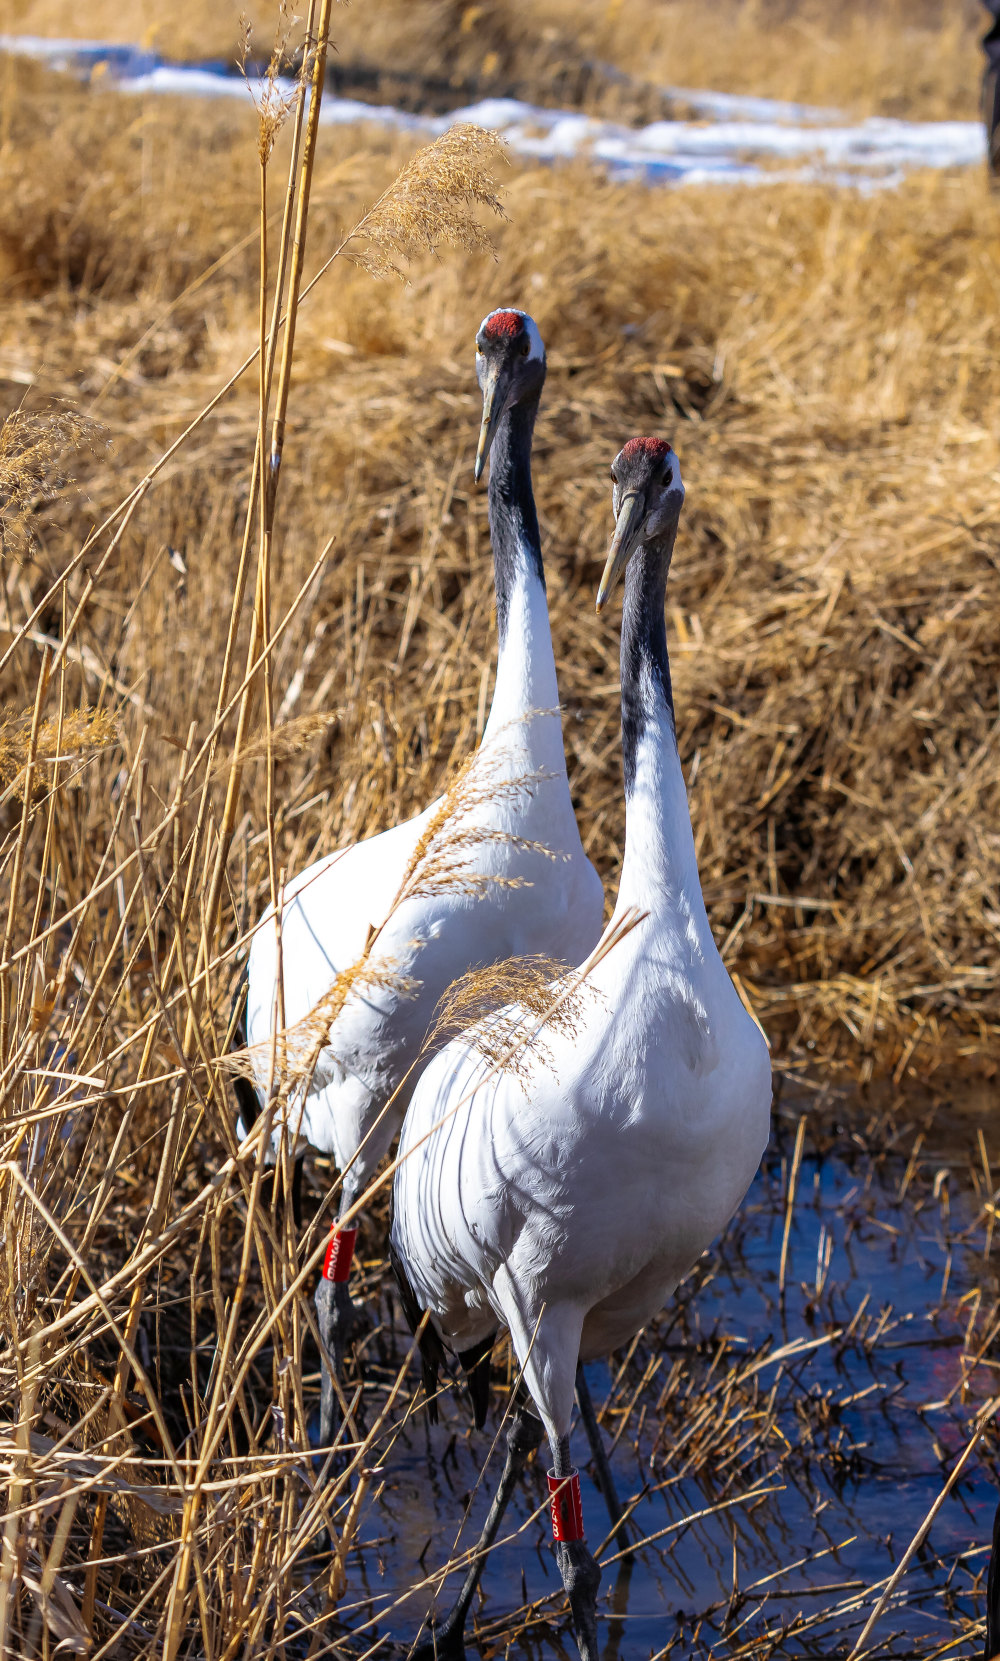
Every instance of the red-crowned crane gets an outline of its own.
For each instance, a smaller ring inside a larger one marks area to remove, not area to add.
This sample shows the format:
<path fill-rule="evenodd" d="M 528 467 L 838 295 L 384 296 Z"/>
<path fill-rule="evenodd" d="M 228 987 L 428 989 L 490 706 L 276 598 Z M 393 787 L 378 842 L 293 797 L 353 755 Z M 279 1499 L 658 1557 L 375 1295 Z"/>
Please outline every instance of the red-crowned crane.
<path fill-rule="evenodd" d="M 620 651 L 626 836 L 616 919 L 638 911 L 641 921 L 593 968 L 573 1033 L 554 1027 L 525 1042 L 515 1075 L 490 1063 L 481 1035 L 455 1038 L 428 1063 L 412 1096 L 400 1143 L 390 1250 L 409 1319 L 431 1314 L 423 1340 L 426 1383 L 448 1349 L 482 1363 L 499 1328 L 507 1328 L 522 1374 L 523 1392 L 512 1405 L 505 1468 L 475 1556 L 454 1609 L 416 1654 L 451 1661 L 463 1657 L 463 1628 L 483 1562 L 526 1458 L 545 1434 L 552 1457 L 548 1479 L 555 1549 L 583 1661 L 597 1661 L 596 1596 L 601 1570 L 585 1544 L 579 1481 L 571 1456 L 569 1433 L 578 1363 L 626 1345 L 658 1310 L 736 1210 L 756 1171 L 768 1138 L 772 1077 L 766 1040 L 739 998 L 714 942 L 702 896 L 685 786 L 677 749 L 664 617 L 665 587 L 684 497 L 677 457 L 661 439 L 635 438 L 626 444 L 613 463 L 615 530 L 597 601 L 599 611 L 627 566 Z M 516 1030 L 520 1011 L 514 1006 L 486 1019 Z"/>
<path fill-rule="evenodd" d="M 282 898 L 280 954 L 285 1030 L 300 1024 L 370 947 L 367 971 L 333 1020 L 304 1100 L 300 1097 L 286 1110 L 290 1127 L 304 1142 L 333 1155 L 342 1174 L 339 1218 L 355 1204 L 402 1124 L 413 1081 L 412 1073 L 441 994 L 459 975 L 510 957 L 541 953 L 577 965 L 597 941 L 602 924 L 603 887 L 582 846 L 569 791 L 531 469 L 532 435 L 546 372 L 545 348 L 533 319 L 508 307 L 488 314 L 476 336 L 476 370 L 484 401 L 475 478 L 490 457 L 489 511 L 496 593 L 498 660 L 492 706 L 470 778 L 474 782 L 453 822 L 440 826 L 440 801 L 404 824 L 318 861 L 290 882 Z M 276 1016 L 279 957 L 273 913 L 269 908 L 255 932 L 249 954 L 245 1038 L 254 1049 L 258 1082 L 265 1083 Z M 338 1365 L 359 1319 L 347 1289 L 357 1224 L 339 1230 L 335 1222 L 316 1298 L 320 1335 Z M 395 903 L 433 824 L 437 852 L 453 833 L 461 840 L 463 880 L 450 886 L 410 880 L 410 897 Z M 334 1411 L 334 1385 L 324 1364 L 320 1432 L 322 1446 L 330 1443 Z M 240 1104 L 244 1123 L 259 1110 L 256 1092 L 241 1080 Z M 387 984 L 378 984 L 379 964 L 388 966 Z"/>

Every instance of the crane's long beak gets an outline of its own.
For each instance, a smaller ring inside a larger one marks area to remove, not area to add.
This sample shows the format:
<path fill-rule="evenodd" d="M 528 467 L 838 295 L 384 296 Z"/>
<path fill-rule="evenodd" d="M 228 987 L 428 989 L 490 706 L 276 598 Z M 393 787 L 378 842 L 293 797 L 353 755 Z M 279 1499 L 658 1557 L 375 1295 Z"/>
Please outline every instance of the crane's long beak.
<path fill-rule="evenodd" d="M 631 555 L 641 538 L 646 516 L 646 505 L 643 493 L 633 490 L 625 493 L 620 505 L 610 549 L 599 587 L 596 602 L 596 610 L 600 614 L 615 587 Z"/>
<path fill-rule="evenodd" d="M 487 367 L 483 392 L 483 412 L 474 473 L 476 481 L 480 480 L 501 418 L 505 410 L 509 383 L 509 377 L 502 366 Z"/>

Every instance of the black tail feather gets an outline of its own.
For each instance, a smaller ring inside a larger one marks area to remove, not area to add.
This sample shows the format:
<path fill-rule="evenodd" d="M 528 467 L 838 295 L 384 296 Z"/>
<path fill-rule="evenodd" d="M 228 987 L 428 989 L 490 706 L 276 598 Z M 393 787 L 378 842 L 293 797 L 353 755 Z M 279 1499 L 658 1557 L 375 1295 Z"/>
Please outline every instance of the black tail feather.
<path fill-rule="evenodd" d="M 238 982 L 231 1009 L 228 1028 L 229 1036 L 228 1048 L 230 1052 L 248 1047 L 248 1036 L 246 1022 L 246 1011 L 249 987 L 249 968 L 245 966 Z M 248 1078 L 237 1075 L 233 1078 L 233 1088 L 244 1133 L 248 1133 L 261 1114 L 262 1104 L 259 1094 Z M 300 1152 L 294 1158 L 290 1197 L 293 1217 L 296 1227 L 302 1227 L 302 1176 L 304 1157 Z M 266 1175 L 267 1190 L 273 1193 L 276 1178 L 276 1167 Z"/>
<path fill-rule="evenodd" d="M 493 1333 L 473 1347 L 458 1354 L 458 1359 L 465 1373 L 477 1429 L 483 1429 L 488 1412 L 489 1398 L 490 1365 L 496 1334 Z M 428 1400 L 431 1423 L 439 1422 L 436 1395 L 439 1372 L 446 1368 L 447 1358 L 444 1343 L 435 1328 L 427 1321 L 419 1341 L 424 1391 Z M 404 1316 L 411 1332 L 416 1333 L 425 1314 L 409 1279 L 402 1258 L 393 1245 L 392 1234 L 394 1213 L 393 1200 L 390 1196 L 388 1253 Z"/>
<path fill-rule="evenodd" d="M 428 1320 L 419 1339 L 422 1370 L 422 1381 L 428 1401 L 431 1423 L 439 1422 L 436 1395 L 438 1374 L 446 1365 L 446 1355 L 440 1336 Z M 392 1241 L 392 1206 L 390 1201 L 390 1210 L 388 1252 L 391 1267 L 397 1287 L 404 1316 L 411 1332 L 416 1333 L 424 1316 L 402 1260 Z"/>
<path fill-rule="evenodd" d="M 496 1334 L 493 1333 L 472 1348 L 459 1353 L 458 1358 L 466 1374 L 466 1380 L 473 1408 L 476 1430 L 484 1428 L 489 1406 L 490 1365 Z"/>
<path fill-rule="evenodd" d="M 229 1051 L 247 1048 L 248 1038 L 246 1023 L 246 1011 L 249 986 L 249 968 L 244 966 L 234 997 L 229 1020 Z M 249 1132 L 261 1113 L 262 1105 L 257 1091 L 247 1078 L 236 1075 L 233 1080 L 233 1086 L 241 1121 L 245 1132 Z"/>

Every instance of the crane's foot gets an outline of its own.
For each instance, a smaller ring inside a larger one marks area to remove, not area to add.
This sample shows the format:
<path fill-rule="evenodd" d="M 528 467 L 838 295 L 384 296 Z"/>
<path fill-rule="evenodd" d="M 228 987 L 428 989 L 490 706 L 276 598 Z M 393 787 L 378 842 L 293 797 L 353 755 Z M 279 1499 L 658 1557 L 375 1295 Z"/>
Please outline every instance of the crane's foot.
<path fill-rule="evenodd" d="M 599 1652 L 596 1613 L 597 1592 L 601 1577 L 601 1569 L 583 1540 L 556 1542 L 554 1548 L 557 1563 L 570 1604 L 575 1636 L 582 1661 L 599 1661 Z"/>
<path fill-rule="evenodd" d="M 467 1661 L 464 1643 L 464 1626 L 458 1622 L 452 1622 L 447 1618 L 439 1625 L 432 1625 L 416 1647 L 408 1652 L 409 1661 Z"/>

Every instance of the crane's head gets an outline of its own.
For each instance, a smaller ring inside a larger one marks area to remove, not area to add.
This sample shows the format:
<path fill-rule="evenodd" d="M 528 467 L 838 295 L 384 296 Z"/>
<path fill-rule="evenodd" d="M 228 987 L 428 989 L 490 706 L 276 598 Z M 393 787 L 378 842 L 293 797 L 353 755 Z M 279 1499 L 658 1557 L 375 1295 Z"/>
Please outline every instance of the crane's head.
<path fill-rule="evenodd" d="M 644 543 L 657 541 L 676 528 L 684 500 L 684 490 L 677 457 L 666 440 L 650 437 L 636 437 L 629 440 L 615 458 L 611 468 L 613 487 L 612 503 L 616 524 L 596 603 L 597 611 L 601 612 L 633 552 Z"/>
<path fill-rule="evenodd" d="M 507 410 L 527 395 L 539 395 L 545 376 L 546 363 L 544 346 L 536 324 L 525 312 L 510 308 L 494 310 L 482 322 L 476 336 L 476 372 L 483 395 L 483 414 L 475 467 L 475 479 L 480 480 L 500 419 Z"/>

